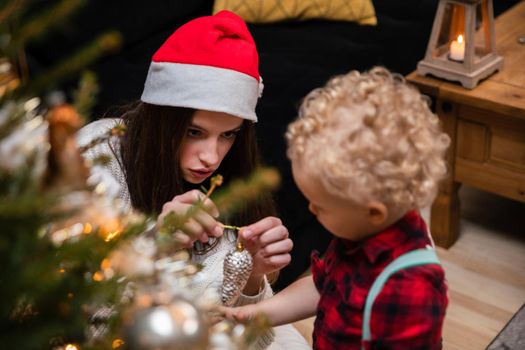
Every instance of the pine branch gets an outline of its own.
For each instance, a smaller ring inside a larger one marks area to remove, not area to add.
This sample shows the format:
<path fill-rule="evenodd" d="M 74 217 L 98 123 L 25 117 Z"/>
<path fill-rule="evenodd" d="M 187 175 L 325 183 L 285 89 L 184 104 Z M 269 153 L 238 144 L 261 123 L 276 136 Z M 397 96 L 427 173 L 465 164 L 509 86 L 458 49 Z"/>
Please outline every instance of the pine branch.
<path fill-rule="evenodd" d="M 0 113 L 4 115 L 0 119 L 0 141 L 7 137 L 22 123 L 34 117 L 36 108 L 39 103 L 39 99 L 32 99 L 32 100 L 21 103 L 17 101 L 10 101 L 4 104 L 0 104 Z"/>
<path fill-rule="evenodd" d="M 20 28 L 17 28 L 17 31 L 12 33 L 13 36 L 7 52 L 15 52 L 20 48 L 25 47 L 30 40 L 40 39 L 45 32 L 56 26 L 82 6 L 86 4 L 86 0 L 62 0 L 58 3 L 50 8 L 40 10 L 37 16 L 22 24 Z M 12 7 L 7 9 L 11 11 L 11 16 L 14 16 Z"/>
<path fill-rule="evenodd" d="M 278 187 L 280 180 L 279 173 L 274 169 L 261 167 L 253 172 L 246 180 L 235 180 L 225 189 L 220 190 L 214 198 L 214 202 L 221 213 L 226 213 L 230 215 L 238 210 L 248 202 L 256 201 L 263 193 L 273 190 Z"/>
<path fill-rule="evenodd" d="M 22 10 L 27 3 L 27 1 L 25 0 L 15 0 L 11 1 L 6 1 L 2 6 L 0 9 L 0 23 L 5 23 L 8 18 L 12 18 L 16 15 L 17 11 L 18 13 L 22 12 Z"/>
<path fill-rule="evenodd" d="M 46 348 L 50 338 L 58 336 L 68 341 L 83 342 L 87 322 L 86 307 L 119 302 L 122 286 L 118 281 L 118 277 L 99 279 L 97 275 L 109 253 L 121 242 L 144 231 L 145 221 L 126 226 L 123 233 L 108 241 L 103 233 L 96 230 L 65 241 L 58 245 L 52 245 L 47 235 L 40 234 L 42 227 L 56 219 L 48 215 L 50 206 L 41 201 L 35 201 L 16 204 L 20 200 L 15 200 L 13 205 L 21 210 L 7 211 L 0 210 L 0 282 L 8 288 L 0 288 L 0 296 L 2 300 L 0 307 L 0 343 L 10 348 Z M 36 194 L 33 199 L 39 199 L 40 195 Z M 32 336 L 23 338 L 25 333 Z M 33 203 L 33 208 L 26 205 Z"/>
<path fill-rule="evenodd" d="M 83 119 L 84 123 L 89 115 L 90 117 L 92 108 L 95 104 L 96 100 L 96 96 L 99 91 L 96 76 L 93 72 L 87 71 L 82 74 L 77 90 L 74 93 L 73 97 L 74 99 L 73 106 L 75 109 Z"/>
<path fill-rule="evenodd" d="M 25 82 L 17 89 L 13 90 L 14 96 L 22 96 L 31 94 L 39 95 L 61 80 L 79 71 L 93 62 L 101 56 L 120 47 L 122 40 L 120 33 L 116 32 L 109 32 L 100 36 L 89 45 L 70 56 L 65 58 L 62 62 L 53 67 L 48 71 L 43 73 L 36 77 L 31 81 Z M 12 98 L 9 93 L 3 97 Z"/>

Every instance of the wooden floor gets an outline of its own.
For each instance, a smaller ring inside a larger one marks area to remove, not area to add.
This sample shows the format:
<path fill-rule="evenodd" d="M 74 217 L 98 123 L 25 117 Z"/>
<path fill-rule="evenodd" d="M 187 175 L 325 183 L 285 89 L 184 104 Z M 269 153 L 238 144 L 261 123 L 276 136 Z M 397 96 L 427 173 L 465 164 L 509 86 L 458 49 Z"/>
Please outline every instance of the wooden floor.
<path fill-rule="evenodd" d="M 462 204 L 461 234 L 459 240 L 448 250 L 438 248 L 438 253 L 445 268 L 449 286 L 450 301 L 444 326 L 444 350 L 474 350 L 485 349 L 518 309 L 525 303 L 525 203 L 520 203 L 469 188 L 463 188 L 460 193 Z"/>
<path fill-rule="evenodd" d="M 481 350 L 486 348 L 492 340 L 525 302 L 525 203 L 516 202 L 470 188 L 465 187 L 460 190 L 461 206 L 461 232 L 459 240 L 448 250 L 438 248 L 438 254 L 446 271 L 450 300 L 443 332 L 444 350 Z M 313 327 L 313 318 L 296 323 L 296 327 L 311 343 L 311 334 Z M 423 210 L 423 217 L 428 218 L 428 210 Z"/>

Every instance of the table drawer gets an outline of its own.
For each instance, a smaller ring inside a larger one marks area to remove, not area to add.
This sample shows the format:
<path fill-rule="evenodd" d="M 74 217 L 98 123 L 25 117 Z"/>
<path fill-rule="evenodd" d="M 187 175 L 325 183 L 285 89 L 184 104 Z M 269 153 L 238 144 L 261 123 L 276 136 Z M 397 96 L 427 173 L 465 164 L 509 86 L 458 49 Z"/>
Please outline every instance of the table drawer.
<path fill-rule="evenodd" d="M 525 120 L 489 112 L 466 106 L 459 106 L 458 115 L 454 178 L 460 182 L 475 186 L 516 200 L 525 201 Z"/>

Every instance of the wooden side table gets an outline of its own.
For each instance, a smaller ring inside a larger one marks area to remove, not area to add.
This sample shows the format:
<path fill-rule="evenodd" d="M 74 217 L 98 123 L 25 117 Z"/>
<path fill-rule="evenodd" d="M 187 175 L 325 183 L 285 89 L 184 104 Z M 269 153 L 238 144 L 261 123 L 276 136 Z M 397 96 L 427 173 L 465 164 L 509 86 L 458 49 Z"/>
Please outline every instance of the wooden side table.
<path fill-rule="evenodd" d="M 482 82 L 472 90 L 465 89 L 458 84 L 428 77 L 418 76 L 414 71 L 406 79 L 417 86 L 423 94 L 429 95 L 435 100 L 436 112 L 443 124 L 444 129 L 452 139 L 448 155 L 449 176 L 441 185 L 438 195 L 431 208 L 430 228 L 437 245 L 448 248 L 457 240 L 459 233 L 460 207 L 458 192 L 460 185 L 464 184 L 520 201 L 525 203 L 525 45 L 518 42 L 518 36 L 525 36 L 525 1 L 522 1 L 498 17 L 495 22 L 497 52 L 504 57 L 503 69 Z"/>

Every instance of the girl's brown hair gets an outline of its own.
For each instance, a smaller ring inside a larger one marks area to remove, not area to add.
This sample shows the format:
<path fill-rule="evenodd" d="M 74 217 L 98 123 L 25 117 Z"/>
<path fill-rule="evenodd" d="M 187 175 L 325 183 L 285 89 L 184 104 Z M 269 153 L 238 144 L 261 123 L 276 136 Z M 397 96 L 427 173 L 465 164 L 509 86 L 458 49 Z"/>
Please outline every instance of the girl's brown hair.
<path fill-rule="evenodd" d="M 195 110 L 187 108 L 152 105 L 142 102 L 136 102 L 122 117 L 126 126 L 126 132 L 121 139 L 120 156 L 133 207 L 149 214 L 159 214 L 162 210 L 162 206 L 174 197 L 196 187 L 184 181 L 179 165 L 181 144 L 185 137 Z M 236 137 L 234 144 L 215 173 L 223 175 L 226 184 L 236 178 L 244 178 L 252 172 L 259 164 L 259 158 L 254 127 L 250 121 L 245 120 L 240 131 Z M 257 202 L 246 205 L 232 217 L 225 219 L 231 224 L 239 226 L 251 224 L 268 215 L 276 215 L 273 203 L 269 194 L 263 194 Z"/>

